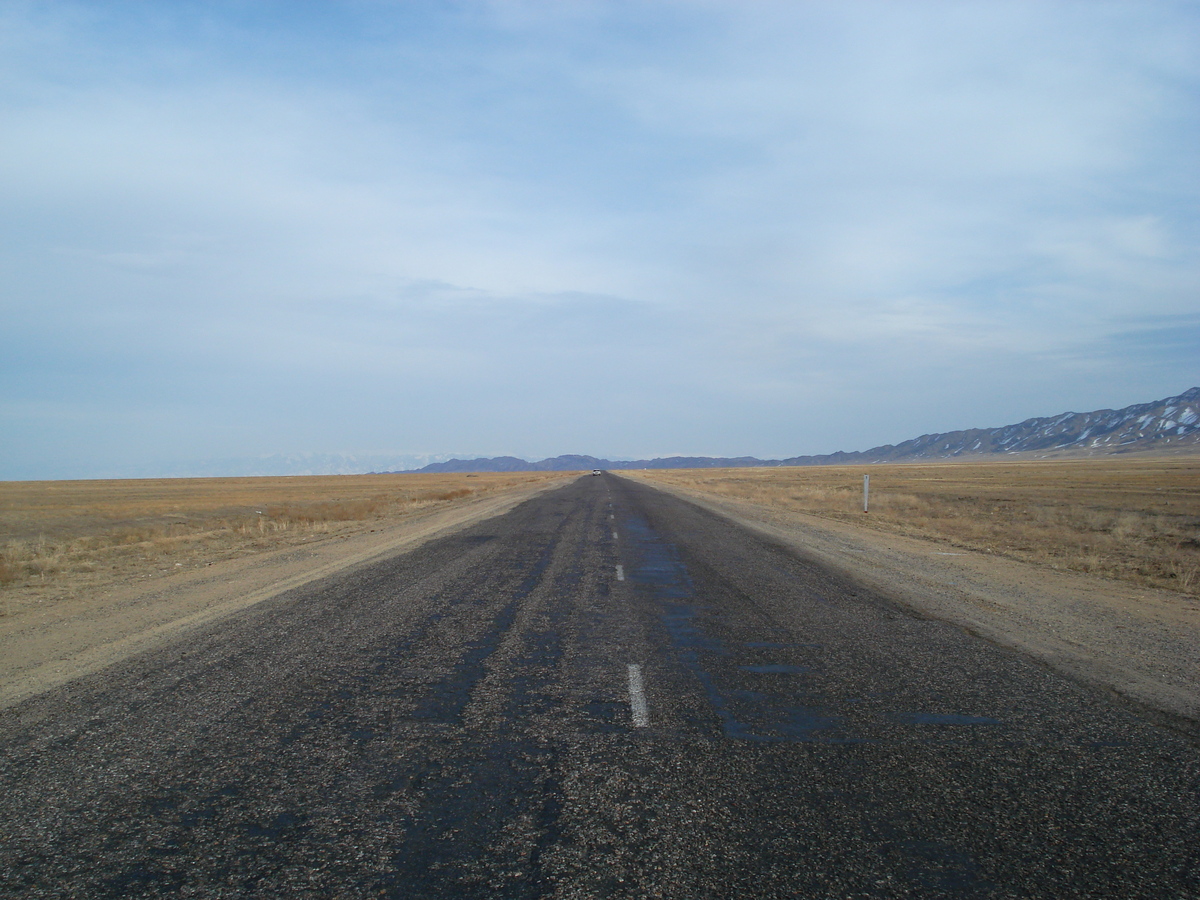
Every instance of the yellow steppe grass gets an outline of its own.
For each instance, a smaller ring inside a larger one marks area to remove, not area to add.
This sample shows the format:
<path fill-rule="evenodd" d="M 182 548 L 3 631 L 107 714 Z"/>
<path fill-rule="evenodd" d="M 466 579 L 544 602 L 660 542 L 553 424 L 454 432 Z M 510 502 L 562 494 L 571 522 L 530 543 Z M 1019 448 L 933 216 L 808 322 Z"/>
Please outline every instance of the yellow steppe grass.
<path fill-rule="evenodd" d="M 960 548 L 989 552 L 1059 569 L 1069 569 L 1200 596 L 1200 457 L 1184 458 L 1133 457 L 1044 462 L 984 462 L 702 470 L 648 470 L 637 473 L 640 477 L 720 496 L 850 522 L 877 530 L 943 541 Z M 862 512 L 862 479 L 870 474 L 870 513 Z"/>
<path fill-rule="evenodd" d="M 418 474 L 343 476 L 0 482 L 0 588 L 38 600 L 55 599 L 55 595 L 70 594 L 97 583 L 211 563 L 219 560 L 385 524 L 418 511 L 519 486 L 562 477 L 563 473 L 521 473 L 493 474 Z M 0 613 L 12 608 L 11 598 Z"/>

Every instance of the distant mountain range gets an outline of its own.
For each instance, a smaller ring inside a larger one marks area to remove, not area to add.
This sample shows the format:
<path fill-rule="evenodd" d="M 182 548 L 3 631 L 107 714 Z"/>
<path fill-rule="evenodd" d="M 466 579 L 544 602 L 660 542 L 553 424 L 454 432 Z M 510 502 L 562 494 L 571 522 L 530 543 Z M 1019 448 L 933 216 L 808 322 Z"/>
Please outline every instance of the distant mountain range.
<path fill-rule="evenodd" d="M 885 445 L 868 450 L 768 460 L 753 458 L 672 457 L 643 460 L 608 460 L 582 455 L 565 455 L 533 462 L 513 457 L 445 461 L 424 466 L 419 472 L 575 471 L 593 469 L 719 468 L 734 467 L 827 465 L 941 460 L 968 457 L 1023 453 L 1059 456 L 1083 456 L 1174 449 L 1200 452 L 1200 386 L 1177 396 L 1115 410 L 1100 410 L 1087 413 L 1068 412 L 1052 417 L 1029 419 L 1020 423 L 997 428 L 964 430 L 941 434 L 927 434 L 896 445 Z"/>

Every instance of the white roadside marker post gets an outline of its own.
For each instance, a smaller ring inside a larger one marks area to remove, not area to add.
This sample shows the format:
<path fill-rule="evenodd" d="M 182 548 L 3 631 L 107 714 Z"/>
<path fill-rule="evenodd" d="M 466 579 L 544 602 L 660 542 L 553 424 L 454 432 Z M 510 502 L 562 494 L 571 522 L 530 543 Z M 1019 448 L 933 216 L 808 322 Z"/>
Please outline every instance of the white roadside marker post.
<path fill-rule="evenodd" d="M 867 514 L 869 505 L 869 474 L 863 475 L 863 512 Z"/>

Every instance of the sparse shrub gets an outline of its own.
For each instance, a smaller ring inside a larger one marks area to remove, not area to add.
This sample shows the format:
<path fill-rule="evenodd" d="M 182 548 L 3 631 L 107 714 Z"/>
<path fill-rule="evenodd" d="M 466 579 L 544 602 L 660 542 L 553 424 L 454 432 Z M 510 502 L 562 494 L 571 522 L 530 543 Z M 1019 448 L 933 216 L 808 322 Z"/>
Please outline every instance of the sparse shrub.
<path fill-rule="evenodd" d="M 448 501 L 463 498 L 471 495 L 475 491 L 466 488 L 459 489 L 441 492 L 431 496 L 430 499 L 441 501 Z"/>

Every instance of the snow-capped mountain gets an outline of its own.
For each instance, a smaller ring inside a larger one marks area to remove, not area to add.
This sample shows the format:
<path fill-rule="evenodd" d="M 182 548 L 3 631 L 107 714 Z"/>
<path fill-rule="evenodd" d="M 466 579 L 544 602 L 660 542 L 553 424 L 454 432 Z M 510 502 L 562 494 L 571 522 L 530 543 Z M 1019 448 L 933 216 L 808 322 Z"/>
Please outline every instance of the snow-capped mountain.
<path fill-rule="evenodd" d="M 1147 450 L 1200 444 L 1200 388 L 1193 388 L 1183 394 L 1157 401 L 1134 405 L 1118 410 L 1107 409 L 1084 413 L 1067 412 L 1053 417 L 1033 418 L 1017 424 L 987 429 L 972 429 L 942 434 L 929 434 L 893 446 L 889 445 L 857 453 L 831 455 L 843 458 L 837 461 L 880 461 L 951 458 L 960 456 L 1003 453 L 1080 451 L 1098 454 Z M 795 458 L 782 461 L 786 464 L 804 464 L 799 460 L 812 458 Z"/>

